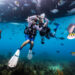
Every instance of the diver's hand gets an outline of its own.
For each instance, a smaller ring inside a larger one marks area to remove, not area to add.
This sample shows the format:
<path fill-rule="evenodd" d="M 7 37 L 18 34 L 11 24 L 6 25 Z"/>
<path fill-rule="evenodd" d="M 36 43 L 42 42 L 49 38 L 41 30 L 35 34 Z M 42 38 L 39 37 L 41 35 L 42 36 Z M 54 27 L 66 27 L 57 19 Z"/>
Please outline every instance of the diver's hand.
<path fill-rule="evenodd" d="M 47 23 L 44 23 L 43 27 L 46 27 L 47 25 Z"/>

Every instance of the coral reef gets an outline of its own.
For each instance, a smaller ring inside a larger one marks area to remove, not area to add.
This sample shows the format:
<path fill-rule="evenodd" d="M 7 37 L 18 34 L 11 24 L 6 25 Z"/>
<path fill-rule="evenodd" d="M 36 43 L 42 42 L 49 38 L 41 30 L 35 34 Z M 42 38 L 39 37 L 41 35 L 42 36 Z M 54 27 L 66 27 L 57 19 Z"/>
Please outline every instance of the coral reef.
<path fill-rule="evenodd" d="M 10 69 L 12 68 L 7 67 L 6 62 L 4 65 L 4 63 L 0 63 L 0 75 L 75 75 L 75 63 L 71 63 L 67 66 L 66 66 L 62 64 L 63 65 L 53 64 L 49 61 L 50 62 L 47 61 L 46 63 L 43 61 L 36 62 L 34 61 L 23 60 L 19 60 L 19 61 L 18 65 L 14 68 Z M 2 61 L 3 62 L 4 62 L 5 58 L 3 56 Z"/>

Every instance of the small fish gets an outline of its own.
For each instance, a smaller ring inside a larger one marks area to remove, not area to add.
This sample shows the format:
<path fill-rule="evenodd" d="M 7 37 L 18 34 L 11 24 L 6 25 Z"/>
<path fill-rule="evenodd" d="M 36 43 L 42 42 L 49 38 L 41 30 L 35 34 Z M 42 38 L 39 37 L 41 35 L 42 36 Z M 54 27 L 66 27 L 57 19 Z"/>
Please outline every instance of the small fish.
<path fill-rule="evenodd" d="M 0 5 L 5 5 L 5 3 L 1 1 L 0 0 Z"/>
<path fill-rule="evenodd" d="M 32 0 L 32 4 L 33 3 L 37 4 L 37 0 Z"/>
<path fill-rule="evenodd" d="M 14 5 L 10 3 L 9 4 L 10 7 L 14 7 Z"/>
<path fill-rule="evenodd" d="M 12 7 L 8 6 L 8 10 L 9 9 Z"/>
<path fill-rule="evenodd" d="M 71 14 L 75 13 L 75 8 L 72 9 L 68 11 L 66 11 L 70 14 Z"/>
<path fill-rule="evenodd" d="M 58 5 L 59 6 L 61 6 L 65 4 L 67 2 L 64 0 L 59 0 Z"/>
<path fill-rule="evenodd" d="M 64 43 L 59 44 L 62 46 L 64 46 Z"/>
<path fill-rule="evenodd" d="M 12 40 L 11 36 L 9 39 L 10 40 Z"/>
<path fill-rule="evenodd" d="M 69 53 L 73 56 L 75 56 L 75 52 L 71 52 Z"/>
<path fill-rule="evenodd" d="M 63 34 L 64 34 L 64 32 L 60 33 Z"/>
<path fill-rule="evenodd" d="M 22 30 L 22 28 L 18 29 L 21 30 Z"/>
<path fill-rule="evenodd" d="M 24 6 L 29 7 L 27 6 L 31 6 L 28 4 L 24 4 Z"/>
<path fill-rule="evenodd" d="M 14 1 L 14 3 L 18 8 L 20 6 L 18 1 Z"/>
<path fill-rule="evenodd" d="M 50 11 L 55 14 L 59 12 L 59 10 L 58 9 L 54 9 Z"/>
<path fill-rule="evenodd" d="M 52 21 L 48 23 L 51 24 L 52 24 L 55 19 L 54 18 L 49 20 L 51 20 Z"/>
<path fill-rule="evenodd" d="M 59 24 L 55 22 L 54 25 L 57 25 L 55 26 L 59 25 Z"/>
<path fill-rule="evenodd" d="M 75 1 L 73 1 L 70 5 L 70 7 L 73 5 L 75 5 Z"/>
<path fill-rule="evenodd" d="M 64 40 L 66 38 L 62 37 L 59 37 L 59 39 Z"/>
<path fill-rule="evenodd" d="M 31 10 L 32 13 L 36 13 L 36 11 L 35 10 Z"/>
<path fill-rule="evenodd" d="M 19 8 L 16 7 L 12 8 L 12 9 L 16 11 L 16 10 Z"/>
<path fill-rule="evenodd" d="M 60 53 L 60 51 L 58 50 L 55 52 Z"/>
<path fill-rule="evenodd" d="M 1 13 L 0 15 L 3 16 L 4 14 L 5 13 Z"/>

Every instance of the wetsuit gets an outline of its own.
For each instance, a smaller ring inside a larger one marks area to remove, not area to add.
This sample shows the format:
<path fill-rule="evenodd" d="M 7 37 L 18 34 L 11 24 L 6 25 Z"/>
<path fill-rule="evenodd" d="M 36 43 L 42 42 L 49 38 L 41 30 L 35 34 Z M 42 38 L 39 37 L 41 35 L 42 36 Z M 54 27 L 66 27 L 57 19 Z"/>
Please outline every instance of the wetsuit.
<path fill-rule="evenodd" d="M 54 33 L 51 33 L 51 29 L 48 27 L 48 23 L 49 21 L 46 17 L 45 19 L 45 23 L 41 22 L 43 23 L 39 23 L 42 28 L 42 30 L 40 32 L 41 38 L 42 36 L 41 43 L 44 44 L 44 37 L 47 37 L 45 38 L 50 39 L 50 37 L 55 37 L 56 38 L 55 34 L 59 26 L 58 24 L 54 30 Z M 45 25 L 45 27 L 42 26 Z"/>
<path fill-rule="evenodd" d="M 37 31 L 37 30 L 41 31 L 42 29 L 42 27 L 40 27 L 37 25 L 33 24 L 32 20 L 31 22 L 28 23 L 28 28 L 27 26 L 25 30 L 24 33 L 25 31 L 25 36 L 26 40 L 34 41 Z"/>
<path fill-rule="evenodd" d="M 48 27 L 48 23 L 49 21 L 46 17 L 45 19 L 45 23 L 41 22 L 40 24 L 39 22 L 40 27 L 42 27 L 42 31 L 41 29 L 40 34 L 42 36 L 47 36 L 50 32 L 50 28 Z M 44 25 L 45 25 L 45 26 L 44 27 Z"/>

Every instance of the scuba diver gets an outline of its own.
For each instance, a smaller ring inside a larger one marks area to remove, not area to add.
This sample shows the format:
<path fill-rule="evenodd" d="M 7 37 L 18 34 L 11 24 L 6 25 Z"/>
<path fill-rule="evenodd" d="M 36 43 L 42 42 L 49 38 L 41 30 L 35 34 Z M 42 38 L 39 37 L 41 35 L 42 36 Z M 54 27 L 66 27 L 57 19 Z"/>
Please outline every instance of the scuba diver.
<path fill-rule="evenodd" d="M 54 33 L 51 33 L 51 30 L 48 26 L 49 21 L 46 17 L 45 19 L 45 13 L 44 15 L 43 13 L 44 17 L 40 16 L 39 22 L 39 26 L 43 28 L 41 29 L 40 33 L 41 39 L 41 43 L 44 44 L 44 38 L 47 37 L 45 38 L 50 39 L 50 37 L 56 38 L 56 36 L 55 35 L 57 30 L 59 26 L 59 24 L 57 24 L 55 30 L 54 28 Z M 45 27 L 42 26 L 45 25 Z"/>
<path fill-rule="evenodd" d="M 37 29 L 38 31 L 42 30 L 42 26 L 40 29 L 38 25 L 37 26 L 35 21 L 34 21 L 30 23 L 29 23 L 28 27 L 26 27 L 24 32 L 25 34 L 26 41 L 21 45 L 20 50 L 22 50 L 22 49 L 26 44 L 30 43 L 30 47 L 28 55 L 28 59 L 31 60 L 32 58 L 32 49 L 34 44 L 34 40 L 37 33 Z"/>
<path fill-rule="evenodd" d="M 11 69 L 12 68 L 16 66 L 17 65 L 20 54 L 20 52 L 25 45 L 29 43 L 30 43 L 30 47 L 27 57 L 30 61 L 32 58 L 32 49 L 34 44 L 34 40 L 36 36 L 37 30 L 41 31 L 42 29 L 43 28 L 38 26 L 40 25 L 36 25 L 36 23 L 38 19 L 38 17 L 36 18 L 33 19 L 33 18 L 30 20 L 28 20 L 28 26 L 26 27 L 24 32 L 25 34 L 26 41 L 22 44 L 20 48 L 18 49 L 17 50 L 10 60 L 9 59 L 8 65 Z M 46 25 L 43 25 L 44 28 Z"/>

